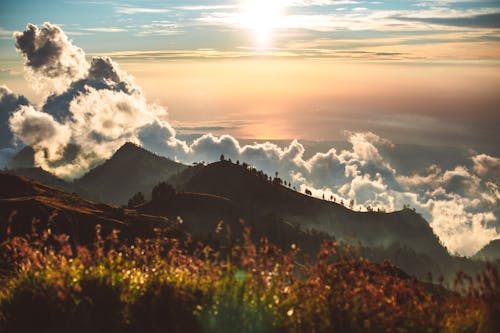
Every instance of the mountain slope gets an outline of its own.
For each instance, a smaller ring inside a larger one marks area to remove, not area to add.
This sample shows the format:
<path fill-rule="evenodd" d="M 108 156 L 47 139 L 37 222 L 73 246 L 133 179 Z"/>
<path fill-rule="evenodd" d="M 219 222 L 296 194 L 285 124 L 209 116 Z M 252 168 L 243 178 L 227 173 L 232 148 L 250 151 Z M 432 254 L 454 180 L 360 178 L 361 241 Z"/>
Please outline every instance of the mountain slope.
<path fill-rule="evenodd" d="M 131 143 L 126 143 L 108 160 L 102 164 L 91 170 L 81 178 L 75 181 L 75 185 L 84 189 L 90 198 L 94 200 L 111 204 L 125 204 L 132 195 L 140 191 L 147 196 L 150 194 L 152 188 L 158 183 L 185 169 L 185 165 L 178 163 L 166 158 L 158 156 Z"/>
<path fill-rule="evenodd" d="M 210 194 L 185 192 L 180 192 L 167 201 L 163 202 L 149 202 L 137 208 L 140 213 L 164 216 L 171 220 L 182 224 L 182 229 L 190 233 L 195 239 L 214 246 L 227 243 L 227 233 L 229 228 L 232 240 L 237 242 L 242 239 L 245 225 L 251 229 L 250 237 L 258 244 L 263 237 L 267 238 L 271 243 L 283 249 L 288 249 L 293 244 L 301 248 L 304 253 L 315 256 L 321 244 L 325 240 L 334 238 L 325 234 L 316 232 L 306 232 L 275 216 L 262 216 L 257 219 L 252 218 L 241 208 L 239 204 L 227 198 Z"/>
<path fill-rule="evenodd" d="M 500 239 L 496 239 L 496 240 L 491 241 L 473 256 L 473 260 L 474 259 L 485 261 L 491 261 L 500 260 Z"/>
<path fill-rule="evenodd" d="M 333 234 L 338 239 L 361 241 L 366 246 L 388 246 L 395 243 L 399 243 L 411 248 L 418 252 L 436 256 L 447 256 L 447 251 L 442 246 L 427 222 L 419 215 L 408 209 L 391 213 L 365 212 L 355 212 L 335 203 L 311 197 L 271 182 L 254 170 L 225 161 L 211 164 L 204 167 L 195 167 L 197 171 L 187 170 L 171 180 L 179 189 L 191 192 L 207 193 L 228 198 L 240 205 L 247 215 L 253 218 L 269 214 L 274 214 L 293 224 L 298 224 L 305 228 L 311 228 Z"/>
<path fill-rule="evenodd" d="M 101 225 L 103 234 L 106 235 L 114 229 L 120 230 L 122 238 L 149 237 L 154 235 L 153 228 L 168 225 L 164 218 L 139 214 L 135 211 L 125 210 L 85 200 L 76 196 L 30 180 L 10 174 L 0 173 L 0 230 L 0 242 L 8 236 L 30 234 L 33 228 L 40 231 L 49 225 L 54 233 L 67 233 L 74 244 L 89 243 L 94 240 L 96 225 Z"/>
<path fill-rule="evenodd" d="M 73 193 L 73 192 L 77 193 L 85 198 L 85 193 L 83 189 L 79 188 L 75 185 L 60 178 L 48 172 L 41 168 L 29 167 L 31 168 L 18 168 L 5 171 L 11 174 L 30 179 L 35 181 L 55 188 L 63 191 Z"/>

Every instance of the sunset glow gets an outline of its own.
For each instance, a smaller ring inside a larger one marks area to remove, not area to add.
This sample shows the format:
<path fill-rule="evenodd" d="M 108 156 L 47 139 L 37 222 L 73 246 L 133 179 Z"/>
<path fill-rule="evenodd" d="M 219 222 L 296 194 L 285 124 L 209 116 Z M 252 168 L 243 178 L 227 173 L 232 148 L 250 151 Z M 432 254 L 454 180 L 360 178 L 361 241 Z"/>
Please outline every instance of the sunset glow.
<path fill-rule="evenodd" d="M 254 30 L 256 41 L 258 47 L 262 48 L 270 46 L 273 30 L 277 27 L 279 27 L 283 20 L 285 7 L 284 5 L 285 1 L 281 0 L 270 1 L 266 0 L 245 0 L 244 2 L 242 20 L 242 26 Z"/>

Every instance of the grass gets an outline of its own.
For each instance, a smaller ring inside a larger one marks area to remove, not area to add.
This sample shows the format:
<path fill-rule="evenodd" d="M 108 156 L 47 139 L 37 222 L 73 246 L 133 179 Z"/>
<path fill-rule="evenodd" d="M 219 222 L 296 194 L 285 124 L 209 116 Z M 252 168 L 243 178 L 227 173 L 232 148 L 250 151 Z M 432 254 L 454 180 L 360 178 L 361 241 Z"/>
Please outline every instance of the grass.
<path fill-rule="evenodd" d="M 155 239 L 122 243 L 116 231 L 103 238 L 98 227 L 94 245 L 75 247 L 66 235 L 53 235 L 47 230 L 40 235 L 10 238 L 0 247 L 0 332 L 209 332 L 338 332 L 342 333 L 359 332 L 499 332 L 500 296 L 500 279 L 496 268 L 490 264 L 484 273 L 474 279 L 463 274 L 457 276 L 454 293 L 439 287 L 432 288 L 408 276 L 390 263 L 377 264 L 358 257 L 353 250 L 332 242 L 325 243 L 314 260 L 299 260 L 300 249 L 281 250 L 264 240 L 257 244 L 252 243 L 249 229 L 245 228 L 243 240 L 240 244 L 216 250 L 188 240 L 182 242 L 168 237 L 159 229 Z"/>

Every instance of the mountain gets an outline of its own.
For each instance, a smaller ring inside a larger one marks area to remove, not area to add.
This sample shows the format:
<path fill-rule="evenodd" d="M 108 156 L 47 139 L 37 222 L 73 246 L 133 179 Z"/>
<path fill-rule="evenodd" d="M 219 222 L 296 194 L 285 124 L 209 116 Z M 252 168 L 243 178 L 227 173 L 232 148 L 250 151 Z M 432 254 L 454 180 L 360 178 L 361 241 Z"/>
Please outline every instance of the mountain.
<path fill-rule="evenodd" d="M 167 179 L 173 175 L 184 170 L 187 166 L 154 154 L 142 148 L 131 143 L 126 143 L 114 153 L 112 157 L 100 165 L 91 170 L 81 178 L 75 181 L 75 185 L 85 190 L 87 195 L 90 199 L 111 204 L 126 204 L 129 199 L 137 192 L 142 192 L 147 197 L 150 193 L 152 188 L 158 183 Z"/>
<path fill-rule="evenodd" d="M 133 211 L 96 203 L 82 199 L 77 196 L 15 175 L 0 173 L 0 231 L 0 243 L 8 236 L 31 234 L 34 229 L 40 232 L 50 226 L 51 230 L 56 234 L 65 233 L 69 235 L 73 244 L 86 244 L 94 241 L 96 225 L 100 225 L 104 236 L 108 234 L 114 229 L 119 230 L 123 239 L 138 237 L 154 237 L 153 227 L 170 227 L 166 219 L 161 217 L 143 215 Z"/>
<path fill-rule="evenodd" d="M 206 165 L 198 165 L 190 167 L 170 178 L 169 182 L 180 192 L 193 193 L 204 193 L 227 200 L 236 208 L 239 216 L 250 222 L 252 229 L 267 236 L 271 233 L 278 242 L 285 229 L 294 229 L 310 236 L 317 236 L 315 241 L 334 238 L 339 241 L 350 243 L 356 245 L 361 244 L 357 252 L 364 257 L 379 262 L 389 259 L 407 272 L 421 279 L 427 279 L 430 273 L 435 277 L 443 276 L 451 281 L 459 270 L 473 275 L 485 268 L 483 263 L 466 258 L 452 256 L 440 242 L 427 221 L 414 211 L 409 209 L 389 213 L 377 212 L 356 212 L 334 202 L 319 199 L 298 192 L 280 184 L 278 179 L 272 180 L 263 173 L 245 165 L 234 164 L 226 160 Z M 300 246 L 306 246 L 309 253 L 317 248 L 310 243 L 311 238 Z M 190 207 L 198 207 L 193 203 Z M 178 214 L 186 214 L 189 210 Z"/>
<path fill-rule="evenodd" d="M 27 146 L 22 149 L 15 155 L 11 159 L 8 164 L 8 168 L 10 169 L 25 168 L 33 168 L 35 165 L 35 159 L 34 161 L 35 152 L 32 147 L 28 146 Z"/>
<path fill-rule="evenodd" d="M 500 260 L 500 239 L 496 239 L 496 240 L 491 241 L 473 256 L 474 259 L 485 261 L 493 261 Z"/>
<path fill-rule="evenodd" d="M 391 213 L 369 212 L 355 212 L 339 204 L 305 195 L 269 180 L 260 173 L 245 166 L 237 165 L 227 161 L 223 161 L 203 166 L 191 167 L 170 180 L 182 191 L 205 193 L 227 198 L 237 203 L 248 216 L 255 218 L 266 215 L 273 214 L 294 225 L 299 225 L 304 229 L 313 229 L 330 233 L 338 239 L 360 241 L 366 246 L 372 247 L 379 246 L 388 246 L 395 243 L 399 243 L 411 248 L 418 252 L 436 256 L 447 256 L 447 251 L 441 244 L 429 225 L 420 215 L 408 209 Z"/>

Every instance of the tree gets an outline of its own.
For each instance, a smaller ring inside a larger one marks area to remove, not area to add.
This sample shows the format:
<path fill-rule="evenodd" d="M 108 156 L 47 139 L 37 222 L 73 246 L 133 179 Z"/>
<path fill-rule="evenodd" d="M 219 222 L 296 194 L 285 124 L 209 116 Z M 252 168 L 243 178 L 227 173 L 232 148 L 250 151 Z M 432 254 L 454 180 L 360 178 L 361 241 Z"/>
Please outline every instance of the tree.
<path fill-rule="evenodd" d="M 152 202 L 168 202 L 175 196 L 176 192 L 174 188 L 169 184 L 165 182 L 161 182 L 153 188 L 152 193 Z"/>
<path fill-rule="evenodd" d="M 355 200 L 351 199 L 349 205 L 350 208 L 352 209 L 354 206 L 354 201 Z"/>
<path fill-rule="evenodd" d="M 310 195 L 311 197 L 312 193 L 309 189 L 306 188 L 305 190 L 305 194 L 308 195 Z"/>
<path fill-rule="evenodd" d="M 145 198 L 142 192 L 138 192 L 132 196 L 129 200 L 128 203 L 128 207 L 131 208 L 135 207 L 146 202 Z"/>
<path fill-rule="evenodd" d="M 220 161 L 225 161 L 225 159 L 224 154 L 221 154 L 220 157 Z"/>

